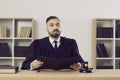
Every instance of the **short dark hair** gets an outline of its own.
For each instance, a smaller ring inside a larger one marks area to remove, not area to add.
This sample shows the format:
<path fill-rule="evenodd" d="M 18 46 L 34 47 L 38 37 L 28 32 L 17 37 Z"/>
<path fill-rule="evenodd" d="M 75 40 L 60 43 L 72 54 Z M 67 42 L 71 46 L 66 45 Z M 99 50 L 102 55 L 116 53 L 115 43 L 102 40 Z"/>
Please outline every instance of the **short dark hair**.
<path fill-rule="evenodd" d="M 53 19 L 57 19 L 60 20 L 58 17 L 54 16 L 49 16 L 46 20 L 46 24 L 49 20 Z"/>

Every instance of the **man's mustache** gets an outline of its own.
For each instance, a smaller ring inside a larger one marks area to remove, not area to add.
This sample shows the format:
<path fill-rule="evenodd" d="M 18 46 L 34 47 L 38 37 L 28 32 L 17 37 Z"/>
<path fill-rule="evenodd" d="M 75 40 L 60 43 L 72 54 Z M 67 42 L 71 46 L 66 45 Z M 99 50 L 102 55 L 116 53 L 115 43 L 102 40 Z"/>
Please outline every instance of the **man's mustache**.
<path fill-rule="evenodd" d="M 59 31 L 60 30 L 56 29 L 54 30 L 53 31 L 53 32 L 57 31 L 58 33 Z"/>

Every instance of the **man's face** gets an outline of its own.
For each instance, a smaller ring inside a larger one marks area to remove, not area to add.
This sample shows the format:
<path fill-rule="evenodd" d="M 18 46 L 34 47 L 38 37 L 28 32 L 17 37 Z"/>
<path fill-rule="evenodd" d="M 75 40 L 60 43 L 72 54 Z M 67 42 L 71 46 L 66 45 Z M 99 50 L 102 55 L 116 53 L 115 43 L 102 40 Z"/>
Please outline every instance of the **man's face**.
<path fill-rule="evenodd" d="M 61 33 L 61 29 L 60 22 L 58 19 L 52 19 L 48 21 L 47 24 L 47 30 L 49 35 L 54 38 L 58 38 L 59 37 Z"/>

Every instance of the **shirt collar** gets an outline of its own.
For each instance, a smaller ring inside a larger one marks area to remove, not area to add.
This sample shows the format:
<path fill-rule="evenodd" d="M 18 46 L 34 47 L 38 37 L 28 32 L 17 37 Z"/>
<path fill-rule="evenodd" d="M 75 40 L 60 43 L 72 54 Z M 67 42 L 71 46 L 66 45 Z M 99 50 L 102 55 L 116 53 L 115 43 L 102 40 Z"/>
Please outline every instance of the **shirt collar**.
<path fill-rule="evenodd" d="M 54 41 L 50 36 L 49 39 L 49 40 L 51 44 L 53 44 L 53 40 Z M 60 43 L 60 36 L 56 41 L 59 43 Z"/>

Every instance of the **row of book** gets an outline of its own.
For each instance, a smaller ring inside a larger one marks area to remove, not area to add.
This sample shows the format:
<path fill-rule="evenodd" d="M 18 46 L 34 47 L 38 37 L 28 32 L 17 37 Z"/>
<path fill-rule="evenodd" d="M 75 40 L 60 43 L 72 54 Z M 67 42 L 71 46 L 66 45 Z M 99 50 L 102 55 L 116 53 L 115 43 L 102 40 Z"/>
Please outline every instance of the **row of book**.
<path fill-rule="evenodd" d="M 10 51 L 8 43 L 0 43 L 0 57 L 11 57 L 11 51 Z"/>
<path fill-rule="evenodd" d="M 97 51 L 98 57 L 109 57 L 109 55 L 107 54 L 109 54 L 107 50 L 107 47 L 105 47 L 104 43 L 98 43 L 97 46 Z M 120 57 L 120 47 L 116 47 L 115 54 L 116 57 Z"/>
<path fill-rule="evenodd" d="M 29 47 L 27 46 L 14 46 L 14 56 L 17 57 L 26 57 L 29 53 Z"/>
<path fill-rule="evenodd" d="M 26 57 L 27 56 L 29 52 L 27 51 L 29 51 L 29 47 L 27 46 L 15 46 L 14 49 L 14 56 L 17 57 Z M 0 57 L 11 57 L 11 51 L 10 51 L 8 43 L 0 43 Z"/>
<path fill-rule="evenodd" d="M 32 29 L 32 27 L 30 27 L 24 26 L 23 28 L 22 26 L 18 36 L 21 38 L 27 38 L 31 37 Z"/>
<path fill-rule="evenodd" d="M 104 44 L 105 43 L 98 43 L 97 45 L 97 49 L 98 57 L 109 57 L 108 52 Z"/>
<path fill-rule="evenodd" d="M 109 27 L 97 27 L 97 38 L 113 38 L 113 28 Z M 115 32 L 116 30 L 116 38 L 120 38 L 120 25 L 117 25 L 116 28 Z"/>
<path fill-rule="evenodd" d="M 0 26 L 0 37 L 7 37 L 7 27 L 3 26 Z"/>
<path fill-rule="evenodd" d="M 97 38 L 113 38 L 113 28 L 111 27 L 97 27 Z"/>

